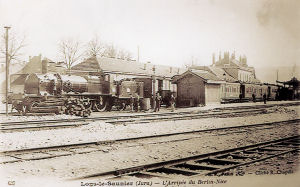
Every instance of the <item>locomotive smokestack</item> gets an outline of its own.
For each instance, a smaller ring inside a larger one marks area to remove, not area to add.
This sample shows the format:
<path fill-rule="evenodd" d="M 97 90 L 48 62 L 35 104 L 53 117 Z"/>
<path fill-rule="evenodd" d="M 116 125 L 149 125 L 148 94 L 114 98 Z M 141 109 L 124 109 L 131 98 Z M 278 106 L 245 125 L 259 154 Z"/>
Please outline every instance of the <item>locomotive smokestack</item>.
<path fill-rule="evenodd" d="M 48 69 L 48 61 L 46 60 L 42 60 L 42 74 L 43 74 L 47 73 Z"/>

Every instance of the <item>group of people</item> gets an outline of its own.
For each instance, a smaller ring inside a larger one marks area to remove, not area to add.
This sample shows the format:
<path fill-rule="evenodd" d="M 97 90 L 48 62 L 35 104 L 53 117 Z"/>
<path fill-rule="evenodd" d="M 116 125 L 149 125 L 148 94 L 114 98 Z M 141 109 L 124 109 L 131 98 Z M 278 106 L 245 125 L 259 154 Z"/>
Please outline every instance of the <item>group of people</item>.
<path fill-rule="evenodd" d="M 159 93 L 157 93 L 155 99 L 155 105 L 154 112 L 158 112 L 160 109 L 162 98 Z M 170 102 L 171 110 L 173 113 L 175 110 L 175 96 L 172 94 L 171 94 L 169 102 Z"/>
<path fill-rule="evenodd" d="M 138 94 L 134 97 L 131 95 L 130 96 L 130 108 L 132 112 L 135 111 L 140 111 L 140 98 Z M 157 93 L 155 99 L 155 101 L 154 112 L 158 112 L 160 109 L 161 104 L 162 100 L 162 98 L 159 93 Z M 174 95 L 172 93 L 170 97 L 170 101 L 171 111 L 174 112 L 175 110 L 175 102 L 176 100 Z"/>
<path fill-rule="evenodd" d="M 267 98 L 266 93 L 264 93 L 263 96 L 263 100 L 264 104 L 266 104 Z M 256 102 L 256 96 L 253 92 L 252 97 L 253 102 Z"/>

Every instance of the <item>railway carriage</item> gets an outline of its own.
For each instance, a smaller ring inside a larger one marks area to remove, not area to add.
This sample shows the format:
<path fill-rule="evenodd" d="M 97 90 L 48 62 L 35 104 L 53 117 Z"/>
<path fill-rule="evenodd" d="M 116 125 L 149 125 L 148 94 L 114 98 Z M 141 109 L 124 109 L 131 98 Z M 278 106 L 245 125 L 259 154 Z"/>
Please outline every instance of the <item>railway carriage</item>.
<path fill-rule="evenodd" d="M 269 100 L 277 100 L 278 98 L 279 93 L 278 92 L 278 86 L 276 85 L 268 85 L 268 95 L 267 95 Z"/>
<path fill-rule="evenodd" d="M 235 82 L 226 82 L 226 83 L 221 85 L 221 99 L 222 101 L 220 102 L 233 102 L 237 100 L 239 100 L 240 88 L 240 84 Z"/>
<path fill-rule="evenodd" d="M 256 98 L 260 100 L 263 99 L 263 95 L 266 94 L 268 97 L 269 91 L 270 89 L 268 85 L 259 84 L 255 84 L 247 83 L 245 84 L 241 84 L 240 91 L 241 89 L 242 98 L 248 99 L 251 100 L 252 98 L 252 94 L 254 94 Z M 275 95 L 270 95 L 270 97 L 275 97 Z"/>

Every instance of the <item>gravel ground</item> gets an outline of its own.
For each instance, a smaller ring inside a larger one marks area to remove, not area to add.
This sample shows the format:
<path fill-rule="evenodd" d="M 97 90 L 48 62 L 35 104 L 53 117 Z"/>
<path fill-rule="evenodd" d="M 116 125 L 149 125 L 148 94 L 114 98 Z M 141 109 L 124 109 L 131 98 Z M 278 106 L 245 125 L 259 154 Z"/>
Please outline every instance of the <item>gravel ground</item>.
<path fill-rule="evenodd" d="M 130 124 L 118 125 L 110 124 L 99 121 L 90 123 L 89 125 L 82 126 L 74 128 L 54 129 L 35 131 L 29 131 L 5 133 L 0 134 L 0 151 L 30 148 L 52 146 L 57 145 L 88 142 L 93 141 L 113 140 L 116 139 L 133 137 L 146 136 L 160 134 L 206 129 L 243 125 L 286 120 L 294 119 L 298 119 L 300 115 L 300 106 L 293 106 L 291 107 L 278 107 L 267 109 L 272 114 L 263 114 L 255 116 L 249 116 L 230 118 L 212 118 L 188 120 L 167 121 L 142 124 Z"/>
<path fill-rule="evenodd" d="M 221 135 L 214 133 L 192 138 L 191 139 L 185 138 L 178 141 L 164 138 L 160 138 L 153 142 L 149 140 L 138 141 L 134 143 L 121 143 L 103 146 L 103 151 L 95 152 L 84 154 L 77 154 L 70 156 L 60 157 L 46 160 L 28 161 L 19 163 L 3 164 L 3 169 L 6 173 L 5 175 L 17 177 L 39 177 L 54 176 L 62 179 L 66 179 L 90 174 L 118 169 L 161 161 L 180 158 L 205 153 L 252 144 L 264 141 L 268 141 L 280 138 L 296 135 L 298 134 L 298 126 L 288 126 L 282 125 L 276 128 L 265 130 L 248 131 L 244 133 L 227 134 Z M 225 122 L 232 119 L 223 119 Z M 210 119 L 214 121 L 219 119 Z"/>

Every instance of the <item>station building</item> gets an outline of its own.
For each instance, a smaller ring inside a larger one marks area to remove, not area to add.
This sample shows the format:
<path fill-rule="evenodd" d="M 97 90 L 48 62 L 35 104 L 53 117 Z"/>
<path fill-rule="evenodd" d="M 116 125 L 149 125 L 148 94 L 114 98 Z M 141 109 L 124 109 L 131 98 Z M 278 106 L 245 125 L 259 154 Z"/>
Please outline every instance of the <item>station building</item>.
<path fill-rule="evenodd" d="M 172 66 L 156 65 L 149 62 L 145 63 L 138 62 L 134 60 L 130 61 L 116 58 L 101 57 L 97 58 L 95 57 L 91 57 L 76 65 L 71 68 L 72 73 L 77 74 L 96 74 L 100 72 L 106 74 L 110 75 L 109 81 L 118 81 L 124 79 L 133 79 L 141 81 L 152 85 L 154 79 L 155 81 L 155 91 L 165 91 L 169 90 L 175 93 L 177 92 L 177 85 L 172 83 L 172 77 L 176 75 L 182 74 L 185 70 L 185 69 L 173 67 Z M 152 91 L 148 90 L 150 91 L 146 93 L 152 93 Z M 152 86 L 148 88 L 152 89 Z"/>
<path fill-rule="evenodd" d="M 220 94 L 221 84 L 225 81 L 223 81 L 213 74 L 208 71 L 191 69 L 182 74 L 173 78 L 173 82 L 177 84 L 177 102 L 179 106 L 198 106 L 210 104 L 215 104 L 220 103 Z"/>
<path fill-rule="evenodd" d="M 175 76 L 173 82 L 177 84 L 178 90 L 178 101 L 179 105 L 186 106 L 195 106 L 202 105 L 232 101 L 239 99 L 240 97 L 244 98 L 246 93 L 252 93 L 250 89 L 254 89 L 255 85 L 261 85 L 261 83 L 256 77 L 254 68 L 248 66 L 246 57 L 241 57 L 237 60 L 234 53 L 230 56 L 229 52 L 225 52 L 223 57 L 219 54 L 219 60 L 216 61 L 214 53 L 211 66 L 191 66 L 188 71 L 184 73 L 179 76 Z M 261 93 L 263 92 L 261 89 Z M 244 93 L 244 95 L 240 94 Z"/>

